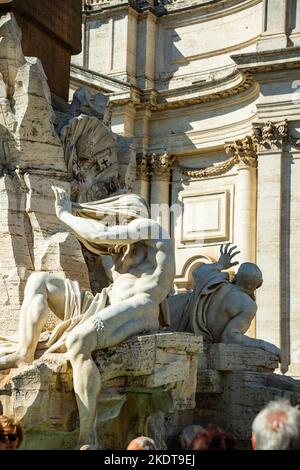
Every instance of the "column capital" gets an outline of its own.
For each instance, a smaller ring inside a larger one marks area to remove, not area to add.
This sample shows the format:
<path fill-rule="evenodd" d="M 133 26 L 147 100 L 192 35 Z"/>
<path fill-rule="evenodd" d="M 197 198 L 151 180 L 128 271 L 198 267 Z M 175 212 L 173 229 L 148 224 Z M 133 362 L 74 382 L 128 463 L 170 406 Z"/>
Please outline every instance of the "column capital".
<path fill-rule="evenodd" d="M 284 145 L 290 145 L 296 148 L 300 147 L 300 140 L 291 135 L 287 119 L 279 122 L 273 122 L 269 121 L 265 123 L 253 123 L 253 138 L 257 147 L 257 150 L 262 153 L 267 152 L 281 151 Z"/>
<path fill-rule="evenodd" d="M 169 180 L 170 176 L 170 174 L 175 157 L 174 155 L 170 155 L 167 151 L 162 154 L 158 155 L 155 153 L 152 154 L 149 160 L 150 168 L 150 170 L 152 177 Z"/>
<path fill-rule="evenodd" d="M 149 162 L 146 156 L 141 154 L 136 156 L 136 176 L 137 180 L 141 180 L 148 181 L 150 173 Z"/>
<path fill-rule="evenodd" d="M 233 160 L 235 164 L 237 164 L 239 169 L 247 167 L 256 168 L 257 166 L 257 146 L 255 141 L 252 135 L 251 136 L 247 136 L 243 139 L 234 141 L 232 144 L 225 144 L 225 152 L 230 155 L 231 155 Z"/>

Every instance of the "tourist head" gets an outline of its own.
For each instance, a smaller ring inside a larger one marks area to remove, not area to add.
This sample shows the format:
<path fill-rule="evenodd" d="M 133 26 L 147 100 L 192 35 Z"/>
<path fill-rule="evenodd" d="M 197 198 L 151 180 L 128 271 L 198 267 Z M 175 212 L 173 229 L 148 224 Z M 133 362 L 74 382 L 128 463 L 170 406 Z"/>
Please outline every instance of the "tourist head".
<path fill-rule="evenodd" d="M 255 418 L 252 425 L 252 448 L 258 450 L 300 450 L 300 411 L 298 408 L 291 405 L 288 400 L 280 399 L 269 403 L 266 407 L 261 410 Z"/>
<path fill-rule="evenodd" d="M 250 293 L 251 293 L 262 285 L 263 281 L 262 273 L 258 266 L 253 263 L 247 262 L 241 264 L 236 275 L 235 281 L 238 286 Z"/>
<path fill-rule="evenodd" d="M 190 449 L 193 450 L 234 450 L 235 443 L 233 437 L 225 432 L 221 429 L 215 426 L 209 425 L 204 429 L 196 434 L 191 444 Z"/>
<path fill-rule="evenodd" d="M 142 436 L 141 436 L 132 440 L 128 445 L 127 450 L 156 450 L 156 446 L 154 441 L 148 437 Z"/>
<path fill-rule="evenodd" d="M 191 446 L 194 439 L 196 435 L 200 432 L 204 431 L 204 428 L 200 425 L 192 424 L 194 425 L 189 425 L 184 428 L 181 432 L 179 436 L 179 441 L 182 449 L 191 449 Z"/>
<path fill-rule="evenodd" d="M 15 419 L 16 418 L 0 415 L 0 450 L 16 450 L 21 444 L 23 439 L 23 435 L 22 428 L 20 422 Z"/>

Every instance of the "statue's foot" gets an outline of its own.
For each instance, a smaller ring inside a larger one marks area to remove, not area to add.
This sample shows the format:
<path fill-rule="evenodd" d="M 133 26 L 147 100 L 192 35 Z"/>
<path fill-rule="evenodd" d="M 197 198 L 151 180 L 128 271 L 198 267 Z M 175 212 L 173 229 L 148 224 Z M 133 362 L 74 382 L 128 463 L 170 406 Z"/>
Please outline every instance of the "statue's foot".
<path fill-rule="evenodd" d="M 17 368 L 28 363 L 21 357 L 19 353 L 15 352 L 15 353 L 5 355 L 5 356 L 0 357 L 0 370 L 10 369 L 13 368 Z"/>

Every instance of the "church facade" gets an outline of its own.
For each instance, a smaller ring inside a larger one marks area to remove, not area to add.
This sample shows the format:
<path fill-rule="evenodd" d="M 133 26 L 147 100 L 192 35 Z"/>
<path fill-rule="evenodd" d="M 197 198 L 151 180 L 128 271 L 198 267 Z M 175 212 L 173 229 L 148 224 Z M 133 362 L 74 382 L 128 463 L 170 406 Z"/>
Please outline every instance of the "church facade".
<path fill-rule="evenodd" d="M 258 312 L 248 334 L 272 342 L 282 349 L 283 370 L 296 377 L 300 376 L 300 107 L 300 0 L 133 0 L 84 0 L 83 5 L 82 53 L 73 56 L 71 68 L 71 92 L 82 85 L 109 95 L 112 108 L 112 131 L 133 138 L 136 152 L 137 174 L 134 190 L 142 195 L 154 208 L 161 204 L 162 209 L 153 214 L 174 237 L 176 260 L 176 290 L 182 293 L 192 287 L 192 272 L 197 266 L 218 259 L 220 244 L 230 242 L 236 244 L 241 252 L 238 259 L 241 263 L 248 261 L 257 263 L 263 273 L 264 283 L 257 293 Z"/>

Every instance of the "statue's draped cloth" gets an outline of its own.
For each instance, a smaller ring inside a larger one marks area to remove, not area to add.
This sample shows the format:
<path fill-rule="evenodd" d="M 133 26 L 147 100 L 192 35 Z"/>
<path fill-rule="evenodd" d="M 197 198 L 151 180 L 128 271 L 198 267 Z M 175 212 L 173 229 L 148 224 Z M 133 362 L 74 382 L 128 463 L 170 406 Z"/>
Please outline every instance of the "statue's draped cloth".
<path fill-rule="evenodd" d="M 47 353 L 58 351 L 65 352 L 65 341 L 69 333 L 73 328 L 99 312 L 107 305 L 109 288 L 103 288 L 102 291 L 94 296 L 89 290 L 81 290 L 78 282 L 67 279 L 65 281 L 65 303 L 64 320 L 57 324 L 51 333 L 46 345 L 47 349 Z"/>
<path fill-rule="evenodd" d="M 202 335 L 207 340 L 213 342 L 215 339 L 209 329 L 207 315 L 212 298 L 218 290 L 219 292 L 218 300 L 220 305 L 221 305 L 230 287 L 229 277 L 228 273 L 221 272 L 213 267 L 213 265 L 207 264 L 199 267 L 192 273 L 195 280 L 195 286 L 193 292 L 191 293 L 185 308 L 178 328 L 181 331 L 190 331 L 197 335 Z M 223 286 L 222 293 L 224 295 L 220 295 L 220 290 Z M 228 286 L 228 289 L 223 287 Z"/>
<path fill-rule="evenodd" d="M 69 279 L 65 279 L 65 297 L 64 318 L 56 325 L 45 343 L 45 334 L 41 339 L 41 344 L 37 347 L 40 349 L 47 347 L 46 352 L 65 351 L 65 341 L 69 332 L 76 326 L 84 322 L 89 318 L 97 314 L 109 304 L 109 295 L 112 285 L 102 289 L 102 291 L 94 296 L 89 290 L 81 289 L 79 283 Z M 102 200 L 82 204 L 74 203 L 72 205 L 73 214 L 79 217 L 90 218 L 100 221 L 106 225 L 114 225 L 125 224 L 137 218 L 149 218 L 149 210 L 146 203 L 141 197 L 134 194 L 124 194 Z M 98 255 L 110 255 L 113 253 L 125 253 L 128 249 L 128 245 L 123 243 L 105 244 L 105 240 L 103 243 L 92 243 L 82 238 L 77 235 L 77 237 L 86 247 L 90 251 Z M 161 327 L 170 326 L 170 316 L 167 302 L 165 299 L 160 306 L 159 322 Z M 9 348 L 18 341 L 13 338 L 0 338 L 1 347 Z"/>

